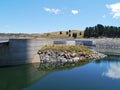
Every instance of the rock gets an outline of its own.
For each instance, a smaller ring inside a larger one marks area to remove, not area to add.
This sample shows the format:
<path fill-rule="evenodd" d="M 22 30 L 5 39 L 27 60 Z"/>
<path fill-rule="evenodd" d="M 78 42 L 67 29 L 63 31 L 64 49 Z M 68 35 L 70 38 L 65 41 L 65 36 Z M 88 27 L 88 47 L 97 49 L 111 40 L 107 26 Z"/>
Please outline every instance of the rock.
<path fill-rule="evenodd" d="M 42 55 L 42 51 L 40 50 L 36 53 L 40 55 L 41 53 Z"/>
<path fill-rule="evenodd" d="M 56 63 L 60 62 L 64 63 L 69 62 L 75 62 L 87 60 L 93 60 L 100 59 L 106 57 L 106 55 L 99 53 L 93 50 L 92 49 L 93 53 L 93 54 L 88 55 L 87 56 L 85 52 L 81 52 L 75 53 L 65 51 L 63 52 L 59 52 L 51 50 L 41 51 L 39 49 L 38 53 L 40 57 L 40 62 L 43 63 Z"/>
<path fill-rule="evenodd" d="M 63 52 L 59 52 L 58 54 L 59 56 L 63 56 L 65 54 Z"/>
<path fill-rule="evenodd" d="M 76 53 L 74 53 L 70 54 L 71 57 L 75 57 L 76 55 Z"/>
<path fill-rule="evenodd" d="M 73 60 L 74 62 L 78 62 L 79 61 L 79 57 L 74 57 Z"/>
<path fill-rule="evenodd" d="M 71 62 L 69 63 L 73 62 L 73 59 L 69 59 L 68 62 Z"/>
<path fill-rule="evenodd" d="M 60 60 L 62 63 L 66 63 L 68 61 L 66 60 L 68 59 L 64 58 Z"/>
<path fill-rule="evenodd" d="M 68 54 L 64 54 L 64 56 L 66 59 L 70 59 L 70 55 Z"/>

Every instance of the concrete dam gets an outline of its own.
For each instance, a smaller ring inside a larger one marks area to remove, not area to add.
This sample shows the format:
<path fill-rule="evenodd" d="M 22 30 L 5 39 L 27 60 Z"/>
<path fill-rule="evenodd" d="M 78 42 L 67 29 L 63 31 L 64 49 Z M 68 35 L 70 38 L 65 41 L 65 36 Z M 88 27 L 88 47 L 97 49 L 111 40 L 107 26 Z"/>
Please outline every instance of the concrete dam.
<path fill-rule="evenodd" d="M 120 40 L 110 39 L 103 39 L 99 40 L 100 39 L 94 41 L 95 48 L 94 46 L 93 48 L 95 51 L 103 53 L 109 55 L 120 55 Z"/>
<path fill-rule="evenodd" d="M 9 41 L 7 42 L 2 43 L 2 45 L 0 47 L 0 66 L 4 66 L 15 65 L 21 64 L 32 63 L 40 62 L 39 55 L 38 56 L 37 51 L 43 46 L 49 44 L 53 44 L 53 42 L 50 38 L 49 40 L 47 39 L 9 39 Z"/>
<path fill-rule="evenodd" d="M 102 40 L 100 39 L 10 39 L 8 40 L 0 40 L 0 66 L 4 66 L 15 65 L 31 63 L 36 63 L 40 62 L 40 59 L 38 54 L 37 53 L 40 48 L 45 45 L 53 44 L 57 44 L 72 45 L 84 45 L 94 49 L 95 50 L 99 52 L 100 52 L 110 55 L 120 55 L 120 40 L 103 39 Z"/>

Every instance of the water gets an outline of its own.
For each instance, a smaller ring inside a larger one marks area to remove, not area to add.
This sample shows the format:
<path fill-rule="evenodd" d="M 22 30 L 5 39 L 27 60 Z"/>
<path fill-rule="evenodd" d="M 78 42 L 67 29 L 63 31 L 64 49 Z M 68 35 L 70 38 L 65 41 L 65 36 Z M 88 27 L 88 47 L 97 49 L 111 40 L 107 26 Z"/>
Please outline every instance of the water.
<path fill-rule="evenodd" d="M 52 65 L 47 64 L 46 66 L 44 65 L 35 64 L 23 65 L 20 66 L 0 68 L 0 90 L 120 90 L 120 56 L 116 57 L 117 56 L 109 56 L 109 57 L 98 61 L 86 62 L 77 63 L 67 64 L 62 64 L 56 65 L 52 64 Z M 56 66 L 58 67 L 55 67 Z"/>

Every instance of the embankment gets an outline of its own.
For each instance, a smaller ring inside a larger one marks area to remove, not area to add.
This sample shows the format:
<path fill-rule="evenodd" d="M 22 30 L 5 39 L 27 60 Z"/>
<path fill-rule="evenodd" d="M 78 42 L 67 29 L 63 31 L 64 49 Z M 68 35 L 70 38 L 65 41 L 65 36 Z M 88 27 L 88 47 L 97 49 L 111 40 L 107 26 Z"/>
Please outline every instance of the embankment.
<path fill-rule="evenodd" d="M 69 46 L 63 45 L 53 45 L 51 46 L 45 46 L 39 50 L 38 55 L 39 53 L 40 58 L 40 62 L 43 63 L 65 63 L 69 62 L 69 63 L 82 61 L 91 60 L 101 59 L 106 57 L 106 55 L 104 55 L 104 54 L 89 50 L 89 49 L 83 46 L 74 46 L 76 45 L 72 46 L 74 45 Z"/>

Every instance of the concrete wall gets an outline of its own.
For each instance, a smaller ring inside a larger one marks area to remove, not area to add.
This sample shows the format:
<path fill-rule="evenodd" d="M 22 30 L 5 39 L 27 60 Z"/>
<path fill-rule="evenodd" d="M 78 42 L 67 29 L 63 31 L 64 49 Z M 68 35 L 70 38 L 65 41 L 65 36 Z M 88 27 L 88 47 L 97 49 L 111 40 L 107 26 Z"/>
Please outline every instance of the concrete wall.
<path fill-rule="evenodd" d="M 22 64 L 31 63 L 40 62 L 39 58 L 39 54 L 38 56 L 37 51 L 44 45 L 49 44 L 53 44 L 53 41 L 50 39 L 10 39 L 9 42 L 9 46 L 6 46 L 0 47 L 0 66 L 11 65 L 15 65 Z"/>
<path fill-rule="evenodd" d="M 9 46 L 0 46 L 0 66 L 11 65 L 25 64 L 29 63 L 33 63 L 40 62 L 40 59 L 38 54 L 37 53 L 37 52 L 43 45 L 54 44 L 52 43 L 57 44 L 63 44 L 68 45 L 83 44 L 83 45 L 85 44 L 89 46 L 90 46 L 94 43 L 96 47 L 94 49 L 99 52 L 107 53 L 112 54 L 110 53 L 115 54 L 116 54 L 120 55 L 120 41 L 114 40 L 98 40 L 100 39 L 94 40 L 67 40 L 63 39 L 61 40 L 57 39 L 59 40 L 45 39 L 10 39 L 9 42 Z M 108 47 L 109 46 L 111 47 Z"/>
<path fill-rule="evenodd" d="M 61 45 L 76 45 L 76 42 L 73 40 L 57 40 L 53 41 L 53 44 L 55 44 L 58 45 L 56 44 Z"/>
<path fill-rule="evenodd" d="M 97 39 L 99 40 L 95 40 L 95 45 L 94 50 L 96 50 L 96 51 L 110 55 L 120 55 L 120 40 L 110 39 Z"/>
<path fill-rule="evenodd" d="M 76 39 L 78 40 L 74 40 L 76 41 L 76 45 L 80 45 L 91 46 L 93 45 L 93 41 L 91 40 L 86 40 Z"/>

